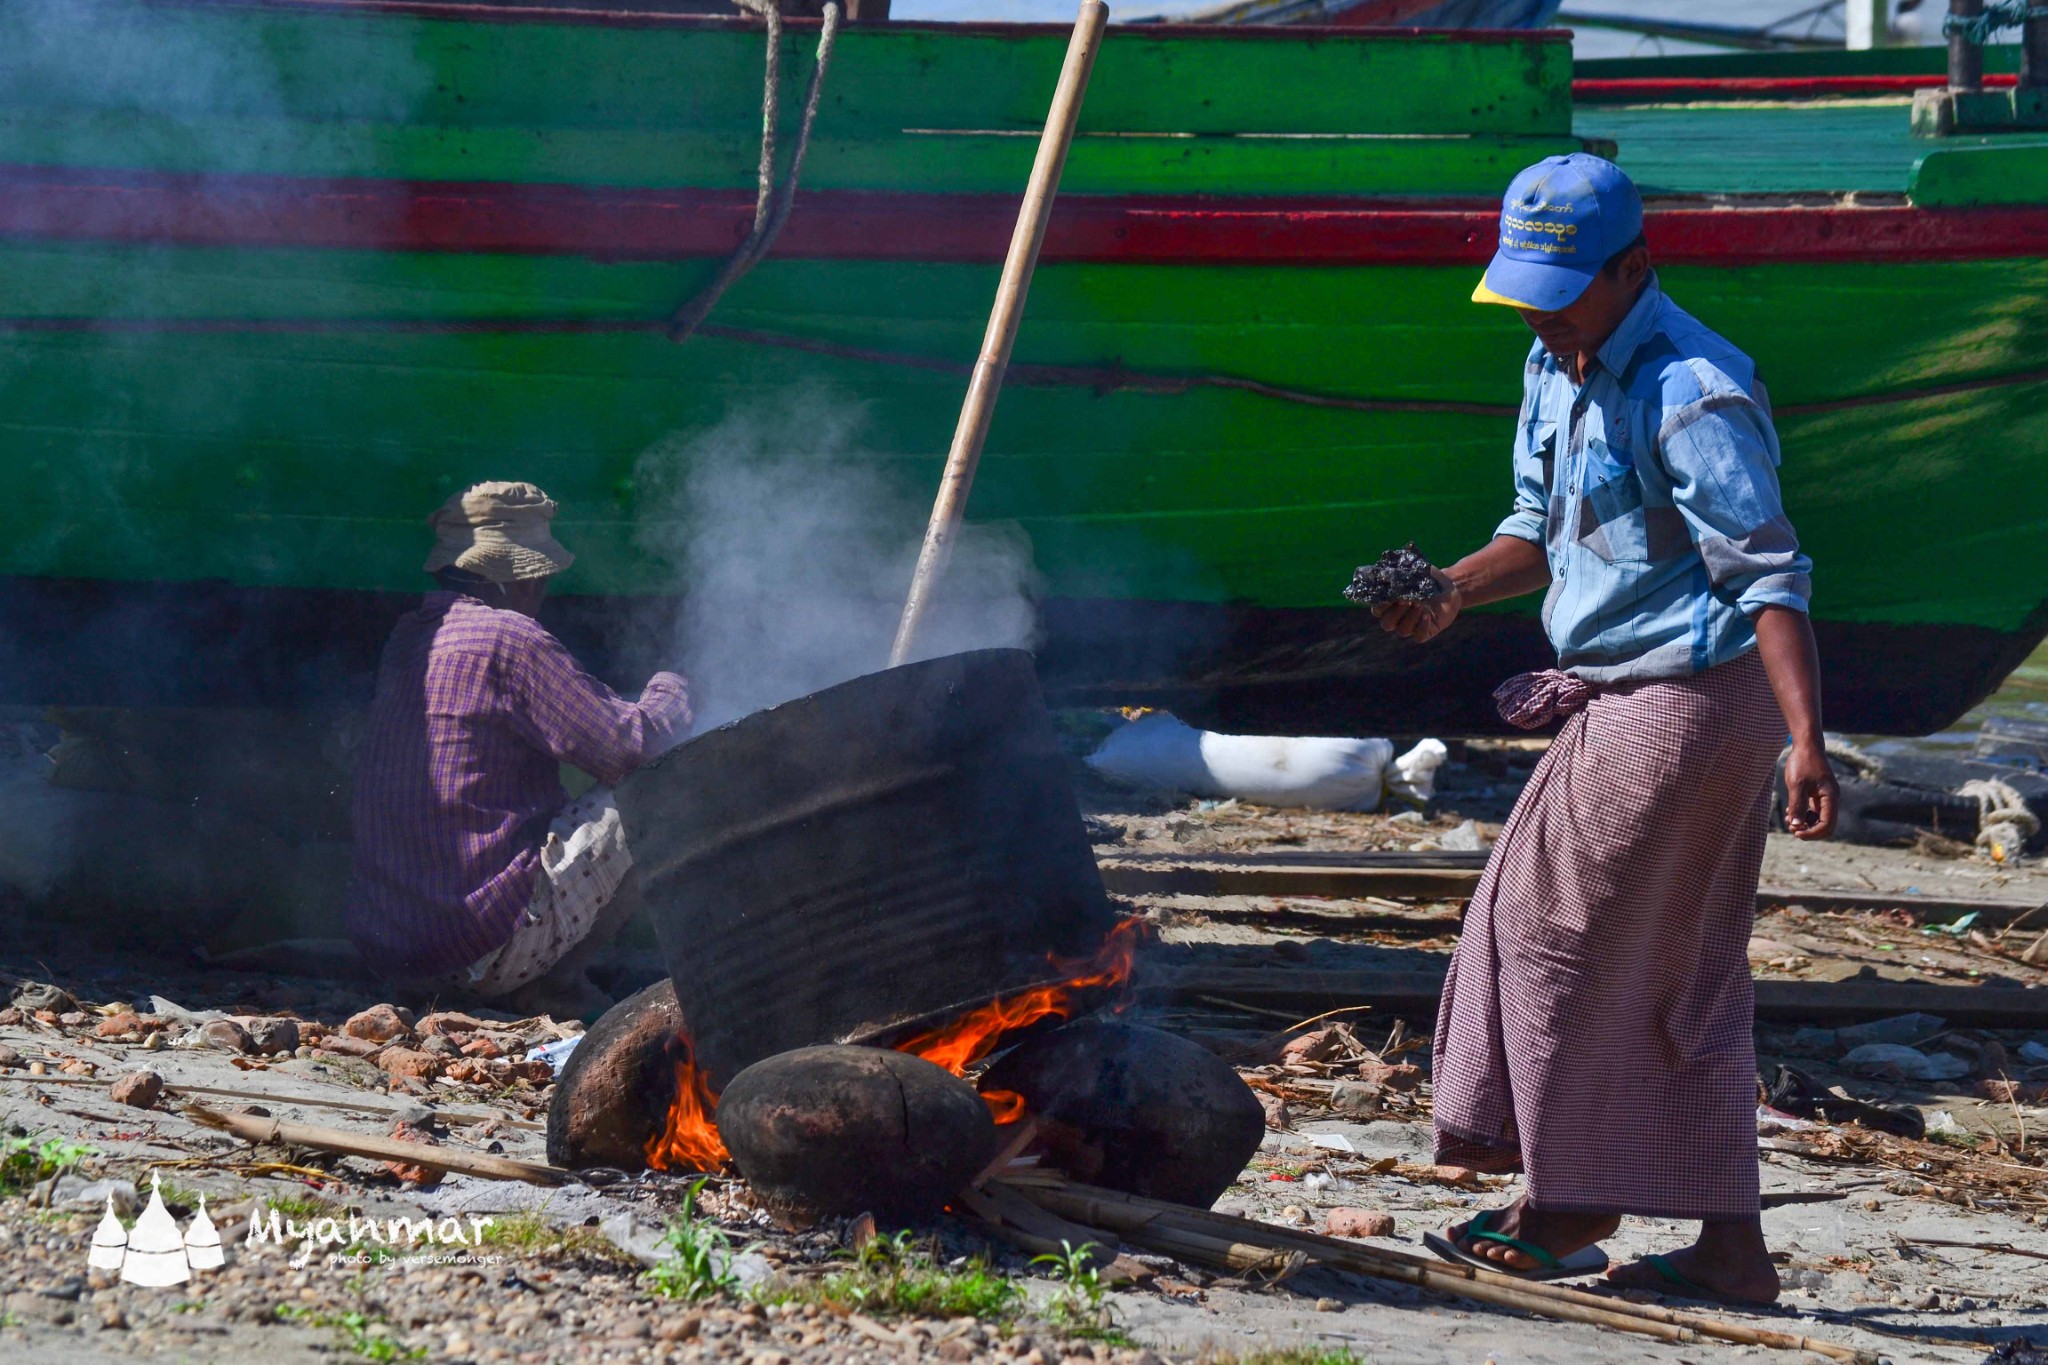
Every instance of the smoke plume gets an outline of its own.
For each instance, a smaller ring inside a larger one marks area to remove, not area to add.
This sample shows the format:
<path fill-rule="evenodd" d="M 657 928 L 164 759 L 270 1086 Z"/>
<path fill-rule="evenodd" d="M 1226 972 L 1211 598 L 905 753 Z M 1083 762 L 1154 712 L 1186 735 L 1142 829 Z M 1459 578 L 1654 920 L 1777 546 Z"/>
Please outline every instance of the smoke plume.
<path fill-rule="evenodd" d="M 862 449 L 860 406 L 823 393 L 806 393 L 772 411 L 736 411 L 710 431 L 651 447 L 636 466 L 642 518 L 638 542 L 671 566 L 684 604 L 665 662 L 691 679 L 701 730 L 885 667 L 935 490 L 890 472 L 902 463 Z M 1034 575 L 1028 538 L 1015 525 L 968 525 L 957 540 L 943 584 L 924 621 L 916 656 L 925 658 L 977 648 L 1030 646 L 1035 637 Z"/>

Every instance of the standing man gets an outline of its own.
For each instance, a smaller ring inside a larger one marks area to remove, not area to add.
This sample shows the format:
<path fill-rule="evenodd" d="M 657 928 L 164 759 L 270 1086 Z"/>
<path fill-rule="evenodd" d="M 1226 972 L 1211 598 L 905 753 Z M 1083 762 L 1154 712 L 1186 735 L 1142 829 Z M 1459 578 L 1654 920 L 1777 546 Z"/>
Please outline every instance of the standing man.
<path fill-rule="evenodd" d="M 1597 1245 L 1626 1214 L 1701 1221 L 1694 1245 L 1610 1271 L 1616 1284 L 1756 1305 L 1774 1300 L 1779 1286 L 1761 1231 L 1754 1116 L 1753 996 L 1746 958 L 1774 764 L 1789 728 L 1787 827 L 1801 839 L 1825 838 L 1835 822 L 1836 786 L 1824 755 L 1816 647 L 1807 614 L 1810 565 L 1780 504 L 1778 440 L 1753 362 L 1662 294 L 1643 239 L 1640 196 L 1618 166 L 1585 153 L 1549 158 L 1518 175 L 1503 200 L 1498 249 L 1473 299 L 1515 308 L 1534 332 L 1514 453 L 1515 508 L 1488 545 L 1439 574 L 1443 596 L 1375 608 L 1384 628 L 1421 643 L 1443 632 L 1465 608 L 1546 590 L 1543 615 L 1560 670 L 1513 678 L 1495 694 L 1505 718 L 1525 728 L 1565 720 L 1509 818 L 1470 907 L 1443 995 L 1433 1054 L 1437 1159 L 1488 1171 L 1526 1173 L 1523 1198 L 1429 1239 L 1440 1255 L 1541 1278 L 1605 1267 Z"/>
<path fill-rule="evenodd" d="M 615 783 L 687 736 L 692 718 L 685 681 L 672 673 L 655 673 L 637 703 L 623 700 L 585 670 L 535 618 L 551 577 L 574 562 L 550 531 L 557 504 L 531 483 L 486 482 L 450 499 L 430 520 L 437 541 L 424 567 L 439 584 L 396 628 L 383 654 L 367 737 L 357 757 L 354 793 L 355 852 L 348 927 L 368 963 L 385 979 L 424 993 L 446 992 L 562 1016 L 586 1016 L 610 1004 L 582 971 L 639 906 L 618 811 L 603 785 L 572 804 L 560 783 L 559 765 L 573 765 L 605 784 Z"/>

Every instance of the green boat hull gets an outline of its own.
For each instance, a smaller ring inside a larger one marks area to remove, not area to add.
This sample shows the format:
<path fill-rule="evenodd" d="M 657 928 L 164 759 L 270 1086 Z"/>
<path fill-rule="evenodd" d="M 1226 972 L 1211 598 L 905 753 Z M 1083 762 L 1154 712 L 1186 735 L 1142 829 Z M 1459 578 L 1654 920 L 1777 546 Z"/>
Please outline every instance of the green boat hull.
<path fill-rule="evenodd" d="M 0 624 L 13 642 L 0 682 L 18 701 L 286 705 L 363 686 L 388 620 L 419 587 L 424 513 L 474 479 L 531 478 L 563 502 L 559 534 L 580 556 L 557 604 L 563 629 L 600 659 L 624 664 L 625 626 L 683 594 L 642 459 L 799 396 L 859 413 L 854 457 L 905 498 L 933 489 L 992 294 L 1001 239 L 953 220 L 1000 224 L 1027 163 L 1062 38 L 1039 30 L 850 29 L 834 68 L 789 242 L 730 289 L 707 330 L 678 343 L 661 326 L 722 259 L 684 204 L 673 244 L 632 239 L 631 211 L 586 206 L 522 242 L 489 235 L 537 189 L 718 193 L 742 230 L 758 130 L 759 35 L 719 22 L 614 24 L 435 18 L 400 6 L 122 6 L 113 87 L 83 82 L 80 51 L 14 42 L 0 70 L 0 433 L 12 494 L 0 511 Z M 1511 312 L 1469 305 L 1486 200 L 1520 164 L 1602 134 L 1571 123 L 1568 50 L 1554 38 L 1164 34 L 1113 33 L 1061 203 L 1139 227 L 1177 213 L 1209 234 L 1185 250 L 1074 237 L 1041 265 L 973 496 L 972 517 L 1022 529 L 1036 570 L 1043 678 L 1059 700 L 1163 703 L 1216 724 L 1304 729 L 1495 729 L 1485 697 L 1506 672 L 1546 661 L 1531 605 L 1476 615 L 1429 652 L 1386 639 L 1337 595 L 1352 566 L 1409 538 L 1442 563 L 1485 540 L 1508 503 L 1506 460 L 1528 335 Z M 1957 206 L 1939 220 L 1984 243 L 1727 250 L 1677 199 L 1651 208 L 1666 290 L 1757 357 L 1780 415 L 1786 502 L 1814 561 L 1832 724 L 1865 730 L 1937 729 L 1991 689 L 2047 629 L 2048 256 Z M 1379 242 L 1377 215 L 1421 207 L 1466 225 L 1463 237 L 1379 252 L 1295 249 L 1328 210 Z M 232 54 L 236 82 L 135 97 L 154 52 Z M 487 229 L 474 243 L 422 226 L 438 193 L 473 197 Z M 372 208 L 286 222 L 301 186 Z M 792 25 L 784 79 L 795 102 L 814 36 Z M 910 229 L 878 242 L 857 215 L 884 198 Z M 1647 137 L 1619 152 L 1713 174 Z M 35 23 L 48 6 L 0 3 L 0 29 Z M 258 98 L 238 76 L 255 51 L 272 83 Z M 1242 232 L 1209 222 L 1220 203 L 1257 220 Z M 1785 193 L 1783 164 L 1746 172 Z M 154 195 L 152 217 L 106 206 Z M 1901 213 L 1915 168 L 1893 165 Z"/>

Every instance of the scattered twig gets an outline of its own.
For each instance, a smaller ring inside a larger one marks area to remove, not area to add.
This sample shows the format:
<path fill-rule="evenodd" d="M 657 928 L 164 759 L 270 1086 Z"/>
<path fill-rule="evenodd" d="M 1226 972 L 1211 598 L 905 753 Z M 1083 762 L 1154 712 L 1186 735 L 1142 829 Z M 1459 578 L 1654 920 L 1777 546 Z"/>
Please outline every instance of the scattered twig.
<path fill-rule="evenodd" d="M 1077 1184 L 1056 1187 L 1034 1184 L 1016 1192 L 1061 1214 L 1106 1227 L 1134 1243 L 1186 1259 L 1221 1265 L 1260 1255 L 1296 1254 L 1350 1271 L 1556 1319 L 1604 1326 L 1674 1342 L 1713 1340 L 1785 1350 L 1804 1350 L 1856 1365 L 1876 1365 L 1876 1356 L 1841 1344 L 1705 1316 L 1599 1296 L 1546 1283 L 1534 1283 L 1496 1272 L 1443 1264 L 1401 1252 Z"/>
<path fill-rule="evenodd" d="M 1190 997 L 1201 1002 L 1239 1013 L 1282 1019 L 1291 1020 L 1295 1017 L 1293 1013 L 1249 1005 L 1234 1000 L 1208 995 L 1198 994 Z M 1290 1030 L 1294 1025 L 1290 1023 Z"/>
<path fill-rule="evenodd" d="M 164 1093 L 169 1099 L 190 1094 L 339 1110 L 395 1118 L 405 1111 L 385 1106 L 357 1102 L 284 1095 L 268 1092 L 167 1082 Z M 435 1109 L 441 1121 L 459 1125 L 496 1121 L 508 1126 L 533 1131 L 544 1130 L 545 1124 L 485 1111 Z M 109 1087 L 115 1082 L 94 1077 L 56 1076 L 0 1075 L 0 1080 L 26 1083 Z"/>
<path fill-rule="evenodd" d="M 1896 1241 L 1922 1246 L 1962 1249 L 2008 1254 L 2040 1260 L 2048 1260 L 2048 1252 L 2020 1248 L 2007 1243 L 1976 1242 L 1906 1236 L 1901 1234 L 1894 1234 Z"/>
<path fill-rule="evenodd" d="M 196 1122 L 228 1132 L 253 1144 L 276 1143 L 383 1161 L 396 1161 L 442 1171 L 551 1186 L 575 1182 L 575 1173 L 556 1167 L 452 1148 L 351 1133 L 341 1130 L 242 1115 L 224 1114 L 193 1103 L 182 1111 Z"/>
<path fill-rule="evenodd" d="M 1355 1005 L 1334 1009 L 1291 1024 L 1283 1032 L 1290 1032 L 1341 1014 L 1364 1012 L 1372 1010 L 1372 1005 Z"/>

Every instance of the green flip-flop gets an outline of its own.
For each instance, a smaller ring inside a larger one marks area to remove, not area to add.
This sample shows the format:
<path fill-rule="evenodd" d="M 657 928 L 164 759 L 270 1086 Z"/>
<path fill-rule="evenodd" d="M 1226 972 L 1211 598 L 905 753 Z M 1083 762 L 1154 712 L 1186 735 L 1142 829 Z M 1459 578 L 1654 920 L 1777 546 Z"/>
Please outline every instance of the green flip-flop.
<path fill-rule="evenodd" d="M 1667 1297 L 1688 1298 L 1752 1310 L 1769 1310 L 1774 1306 L 1772 1302 L 1744 1299 L 1725 1294 L 1692 1280 L 1677 1269 L 1664 1254 L 1652 1254 L 1641 1257 L 1641 1263 L 1646 1264 L 1668 1283 L 1670 1288 L 1664 1292 Z"/>
<path fill-rule="evenodd" d="M 1438 1256 L 1451 1262 L 1527 1280 L 1538 1281 L 1571 1278 L 1596 1274 L 1607 1269 L 1610 1260 L 1598 1245 L 1588 1246 L 1561 1258 L 1536 1245 L 1493 1230 L 1490 1225 L 1495 1211 L 1487 1210 L 1475 1215 L 1468 1223 L 1462 1238 L 1495 1242 L 1520 1252 L 1538 1262 L 1537 1268 L 1517 1269 L 1465 1252 L 1450 1236 L 1434 1233 L 1425 1234 L 1424 1244 Z"/>

